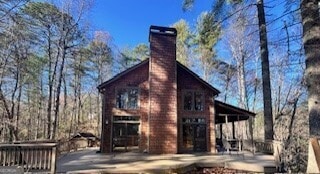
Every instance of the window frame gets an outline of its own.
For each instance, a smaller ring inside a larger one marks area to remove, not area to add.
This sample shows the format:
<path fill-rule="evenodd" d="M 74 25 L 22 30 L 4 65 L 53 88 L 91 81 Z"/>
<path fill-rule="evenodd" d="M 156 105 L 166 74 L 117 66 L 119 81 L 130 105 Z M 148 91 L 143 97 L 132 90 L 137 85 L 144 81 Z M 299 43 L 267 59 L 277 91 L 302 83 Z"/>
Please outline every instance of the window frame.
<path fill-rule="evenodd" d="M 119 109 L 128 110 L 139 110 L 140 106 L 140 89 L 137 87 L 118 87 L 117 89 L 116 87 L 115 94 L 115 108 Z M 128 105 L 130 100 L 129 101 L 130 95 L 129 91 L 131 90 L 137 90 L 136 105 L 136 107 L 135 108 L 131 108 L 127 107 L 130 105 Z M 119 91 L 125 91 L 127 95 L 127 100 L 125 104 L 124 105 L 125 107 L 120 108 L 118 102 L 118 97 Z"/>
<path fill-rule="evenodd" d="M 183 90 L 182 95 L 183 95 L 182 98 L 182 109 L 185 111 L 192 111 L 201 112 L 205 110 L 205 100 L 204 91 L 196 90 Z M 192 93 L 191 98 L 191 109 L 186 109 L 185 104 L 186 100 L 185 102 L 186 95 L 189 93 Z M 200 110 L 197 110 L 196 107 L 196 98 L 197 94 L 201 94 L 201 100 L 202 106 Z"/>

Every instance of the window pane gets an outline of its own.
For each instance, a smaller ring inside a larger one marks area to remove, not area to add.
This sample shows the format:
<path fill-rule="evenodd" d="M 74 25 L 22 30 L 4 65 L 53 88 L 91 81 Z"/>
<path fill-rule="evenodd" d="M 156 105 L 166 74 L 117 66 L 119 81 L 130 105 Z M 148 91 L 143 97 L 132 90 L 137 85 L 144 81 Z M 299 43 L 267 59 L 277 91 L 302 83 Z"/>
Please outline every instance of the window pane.
<path fill-rule="evenodd" d="M 184 110 L 192 110 L 192 92 L 186 92 L 184 95 Z"/>
<path fill-rule="evenodd" d="M 128 100 L 128 109 L 137 109 L 138 103 L 138 89 L 129 89 L 128 92 L 129 93 Z"/>
<path fill-rule="evenodd" d="M 195 92 L 194 95 L 195 93 L 194 101 L 195 107 L 194 107 L 196 111 L 202 111 L 203 109 L 203 96 L 201 92 Z"/>
<path fill-rule="evenodd" d="M 126 90 L 124 89 L 120 89 L 118 90 L 117 91 L 116 107 L 119 108 L 124 108 L 128 107 L 126 105 L 128 99 L 128 95 Z"/>
<path fill-rule="evenodd" d="M 127 127 L 127 134 L 130 135 L 139 135 L 139 124 L 128 124 Z"/>
<path fill-rule="evenodd" d="M 125 146 L 126 142 L 125 144 L 126 137 L 125 139 L 126 135 L 126 129 L 125 124 L 114 124 L 113 127 L 113 145 L 116 147 L 121 146 Z"/>
<path fill-rule="evenodd" d="M 194 145 L 194 141 L 192 140 L 194 140 L 193 135 L 194 129 L 193 131 L 193 126 L 189 124 L 187 125 L 183 125 L 183 148 L 188 150 L 192 150 Z"/>
<path fill-rule="evenodd" d="M 122 109 L 137 109 L 138 107 L 138 89 L 119 89 L 117 90 L 116 103 L 116 107 Z"/>

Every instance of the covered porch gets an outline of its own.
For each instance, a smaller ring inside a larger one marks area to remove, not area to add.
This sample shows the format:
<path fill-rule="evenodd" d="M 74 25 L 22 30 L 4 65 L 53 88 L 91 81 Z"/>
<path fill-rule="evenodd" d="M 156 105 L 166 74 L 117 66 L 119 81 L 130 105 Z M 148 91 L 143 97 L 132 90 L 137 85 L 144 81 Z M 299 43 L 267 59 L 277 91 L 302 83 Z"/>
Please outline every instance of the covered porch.
<path fill-rule="evenodd" d="M 251 118 L 255 116 L 255 113 L 236 107 L 217 100 L 215 102 L 215 108 L 216 116 L 215 114 L 216 136 L 216 140 L 217 150 L 225 150 L 229 151 L 230 149 L 240 151 L 243 149 L 243 145 L 245 142 L 248 146 L 253 147 L 253 144 L 249 143 L 252 139 L 252 135 L 246 136 L 244 134 L 243 126 L 243 121 L 249 120 Z M 251 129 L 248 123 L 246 129 Z"/>

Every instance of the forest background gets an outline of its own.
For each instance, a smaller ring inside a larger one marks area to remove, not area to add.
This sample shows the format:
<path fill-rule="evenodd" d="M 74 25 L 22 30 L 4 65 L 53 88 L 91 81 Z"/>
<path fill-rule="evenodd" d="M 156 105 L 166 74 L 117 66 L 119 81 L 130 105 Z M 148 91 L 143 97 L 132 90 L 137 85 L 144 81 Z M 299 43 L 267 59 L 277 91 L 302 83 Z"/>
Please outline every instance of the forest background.
<path fill-rule="evenodd" d="M 89 15 L 94 5 L 95 1 L 75 0 L 56 1 L 6 0 L 0 0 L 0 142 L 6 142 L 45 139 L 68 139 L 78 132 L 91 132 L 99 136 L 101 126 L 101 98 L 96 87 L 116 74 L 136 64 L 149 57 L 149 43 L 140 43 L 133 46 L 119 46 L 115 44 L 113 36 L 108 31 L 96 30 L 91 23 Z M 261 1 L 248 0 L 244 1 L 227 1 L 214 1 L 208 11 L 204 11 L 191 23 L 183 18 L 169 25 L 178 29 L 177 46 L 177 60 L 192 70 L 222 92 L 217 99 L 257 113 L 255 119 L 242 123 L 242 132 L 248 132 L 247 125 L 253 125 L 253 138 L 248 134 L 247 138 L 258 140 L 264 140 L 264 118 L 262 65 L 260 52 L 259 17 L 257 7 Z M 303 45 L 302 23 L 300 12 L 300 2 L 288 0 L 269 0 L 262 3 L 265 10 L 268 44 L 271 93 L 272 117 L 274 133 L 273 138 L 285 144 L 285 150 L 283 154 L 285 171 L 304 171 L 306 164 L 308 133 L 308 115 L 306 86 L 304 77 L 305 69 L 305 61 Z M 195 2 L 191 0 L 181 1 L 181 12 L 190 13 Z M 149 36 L 146 31 L 145 37 Z"/>

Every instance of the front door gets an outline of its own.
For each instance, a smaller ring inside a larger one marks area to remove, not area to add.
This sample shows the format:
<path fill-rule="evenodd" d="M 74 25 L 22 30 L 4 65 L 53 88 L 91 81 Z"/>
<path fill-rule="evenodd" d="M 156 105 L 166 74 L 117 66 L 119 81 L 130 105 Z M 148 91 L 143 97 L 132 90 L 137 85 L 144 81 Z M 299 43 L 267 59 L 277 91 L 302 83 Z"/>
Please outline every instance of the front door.
<path fill-rule="evenodd" d="M 182 136 L 183 134 L 182 140 L 183 138 L 183 151 L 190 152 L 203 152 L 207 150 L 206 145 L 206 128 L 205 119 L 203 118 L 183 118 L 182 129 L 183 133 Z"/>

